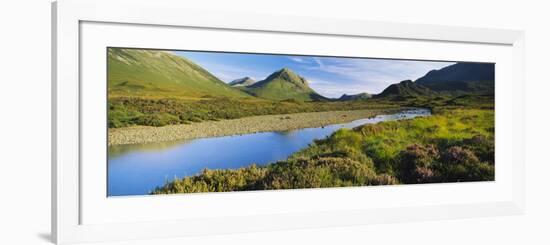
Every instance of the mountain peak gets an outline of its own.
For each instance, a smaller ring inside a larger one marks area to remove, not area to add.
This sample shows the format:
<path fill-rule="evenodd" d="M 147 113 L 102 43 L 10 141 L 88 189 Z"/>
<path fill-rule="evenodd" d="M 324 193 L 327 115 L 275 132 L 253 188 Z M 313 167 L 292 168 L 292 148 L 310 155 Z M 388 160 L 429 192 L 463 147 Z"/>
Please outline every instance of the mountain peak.
<path fill-rule="evenodd" d="M 348 95 L 349 94 L 344 94 L 337 100 L 344 101 L 363 100 L 365 100 L 371 98 L 372 96 L 371 94 L 363 92 L 363 93 L 354 94 Z"/>
<path fill-rule="evenodd" d="M 316 93 L 313 89 L 309 87 L 307 80 L 288 68 L 285 67 L 276 71 L 263 80 L 246 87 L 249 93 L 259 97 L 277 100 L 294 99 L 302 101 L 323 100 L 327 99 Z"/>
<path fill-rule="evenodd" d="M 284 67 L 279 71 L 284 72 L 292 72 L 289 68 L 285 67 Z"/>
<path fill-rule="evenodd" d="M 470 81 L 494 81 L 494 71 L 495 63 L 483 63 L 463 62 L 459 62 L 445 67 L 438 70 L 432 70 L 422 77 L 416 80 L 417 82 L 425 84 L 443 82 L 448 82 L 461 81 L 465 82 Z"/>
<path fill-rule="evenodd" d="M 277 72 L 280 74 L 287 74 L 294 75 L 298 76 L 295 72 L 290 69 L 290 68 L 285 67 L 281 69 Z"/>
<path fill-rule="evenodd" d="M 454 93 L 463 92 L 494 93 L 495 67 L 495 63 L 483 63 L 464 62 L 460 62 L 444 67 L 438 70 L 432 70 L 414 82 L 418 84 L 439 92 L 444 91 Z"/>
<path fill-rule="evenodd" d="M 435 93 L 429 89 L 410 80 L 405 80 L 398 83 L 392 84 L 379 94 L 375 97 L 383 97 L 402 96 L 419 96 L 432 95 Z"/>
<path fill-rule="evenodd" d="M 236 79 L 230 82 L 229 85 L 234 87 L 241 86 L 249 86 L 257 82 L 253 79 L 247 76 L 248 77 L 239 78 L 241 79 Z"/>
<path fill-rule="evenodd" d="M 279 70 L 278 70 L 271 74 L 272 75 L 284 76 L 285 75 L 292 75 L 299 76 L 296 73 L 289 68 L 285 67 L 284 67 Z"/>
<path fill-rule="evenodd" d="M 109 65 L 108 80 L 109 91 L 115 91 L 126 96 L 130 96 L 156 93 L 157 94 L 170 97 L 194 97 L 198 96 L 233 97 L 237 98 L 250 97 L 250 95 L 242 91 L 232 89 L 224 82 L 197 64 L 186 58 L 165 51 L 155 50 L 124 48 L 107 48 Z"/>
<path fill-rule="evenodd" d="M 283 68 L 273 73 L 264 80 L 265 81 L 269 81 L 273 80 L 278 79 L 284 80 L 291 83 L 304 89 L 310 89 L 308 83 L 306 79 L 300 76 L 290 69 L 286 67 Z"/>

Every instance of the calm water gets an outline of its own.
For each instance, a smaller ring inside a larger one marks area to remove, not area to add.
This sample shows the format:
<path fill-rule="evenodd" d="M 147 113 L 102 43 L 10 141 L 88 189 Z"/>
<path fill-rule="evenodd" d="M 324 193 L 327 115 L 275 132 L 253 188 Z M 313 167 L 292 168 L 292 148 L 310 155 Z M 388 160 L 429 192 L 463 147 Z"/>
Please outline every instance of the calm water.
<path fill-rule="evenodd" d="M 108 171 L 108 196 L 135 195 L 142 195 L 148 193 L 155 188 L 176 177 L 183 177 L 198 174 L 203 168 L 216 169 L 227 169 L 243 167 L 253 164 L 263 165 L 280 160 L 284 160 L 293 153 L 307 146 L 315 139 L 321 139 L 341 128 L 352 128 L 360 125 L 376 123 L 383 121 L 405 119 L 429 115 L 431 111 L 424 109 L 415 109 L 389 115 L 380 115 L 373 118 L 366 118 L 342 124 L 337 124 L 316 128 L 310 128 L 288 131 L 278 131 L 199 139 L 185 141 L 156 143 L 152 144 L 130 145 L 113 146 L 109 147 Z"/>

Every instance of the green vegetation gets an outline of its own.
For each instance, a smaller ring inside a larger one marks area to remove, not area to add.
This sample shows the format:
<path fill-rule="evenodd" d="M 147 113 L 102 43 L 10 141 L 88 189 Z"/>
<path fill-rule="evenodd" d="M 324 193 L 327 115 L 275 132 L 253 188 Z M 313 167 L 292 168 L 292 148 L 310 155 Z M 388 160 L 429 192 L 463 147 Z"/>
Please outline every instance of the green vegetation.
<path fill-rule="evenodd" d="M 485 109 L 454 109 L 440 108 L 434 116 L 398 121 L 392 121 L 358 127 L 352 130 L 341 129 L 325 139 L 315 141 L 308 147 L 294 154 L 286 160 L 259 167 L 254 165 L 245 168 L 230 170 L 205 170 L 199 175 L 174 180 L 155 190 L 153 194 L 230 191 L 333 187 L 375 185 L 475 181 L 494 180 L 494 111 Z"/>
<path fill-rule="evenodd" d="M 310 88 L 306 79 L 298 75 L 289 69 L 287 68 L 283 68 L 267 77 L 266 79 L 245 87 L 239 87 L 254 96 L 271 100 L 286 100 L 291 99 L 299 101 L 327 101 L 328 99 L 318 94 L 312 89 Z"/>
<path fill-rule="evenodd" d="M 383 109 L 398 108 L 398 105 L 393 105 L 387 102 L 373 103 L 347 102 L 302 102 L 291 99 L 282 101 L 271 101 L 256 99 L 213 98 L 198 100 L 164 99 L 152 99 L 133 97 L 120 97 L 118 98 L 111 98 L 108 103 L 108 123 L 110 128 L 116 128 L 136 125 L 159 126 L 174 124 L 184 124 L 209 120 L 219 120 L 240 118 L 249 116 L 287 114 L 293 113 L 347 110 L 374 109 Z"/>
<path fill-rule="evenodd" d="M 238 79 L 231 81 L 233 82 L 227 83 L 231 86 L 234 87 L 245 86 L 249 86 L 257 82 L 253 79 L 249 77 L 245 77 L 243 78 Z"/>
<path fill-rule="evenodd" d="M 254 165 L 238 169 L 212 170 L 206 169 L 200 174 L 171 181 L 153 191 L 152 194 L 282 189 L 425 183 L 494 180 L 494 64 L 458 63 L 441 69 L 428 72 L 425 76 L 415 81 L 407 80 L 390 86 L 378 95 L 363 93 L 352 95 L 344 95 L 339 99 L 328 99 L 315 92 L 309 85 L 306 79 L 286 68 L 277 71 L 258 83 L 247 77 L 226 84 L 192 61 L 165 51 L 115 48 L 108 48 L 108 125 L 111 129 L 138 125 L 159 126 L 231 119 L 263 115 L 273 115 L 309 112 L 342 111 L 374 109 L 393 109 L 412 106 L 430 108 L 433 115 L 429 117 L 365 125 L 352 129 L 341 129 L 324 139 L 318 140 L 284 160 L 260 167 Z"/>
<path fill-rule="evenodd" d="M 494 94 L 495 63 L 478 63 L 460 62 L 453 65 L 448 66 L 438 70 L 433 70 L 429 72 L 424 76 L 416 80 L 415 83 L 437 92 L 457 95 L 464 94 Z"/>
<path fill-rule="evenodd" d="M 198 122 L 208 120 L 219 120 L 240 118 L 249 116 L 344 110 L 394 108 L 398 107 L 387 103 L 377 103 L 373 104 L 348 102 L 330 102 L 309 87 L 306 80 L 288 69 L 282 69 L 274 73 L 264 80 L 256 83 L 249 78 L 238 79 L 232 84 L 241 86 L 231 87 L 188 59 L 163 51 L 134 49 L 108 48 L 108 128 L 117 128 L 137 125 L 152 126 L 160 126 Z"/>
<path fill-rule="evenodd" d="M 373 97 L 372 96 L 372 95 L 368 93 L 357 93 L 359 94 L 350 95 L 344 94 L 337 100 L 342 101 L 346 101 L 363 100 L 367 100 Z"/>
<path fill-rule="evenodd" d="M 374 99 L 369 102 L 374 103 L 387 103 L 390 101 L 398 105 L 412 107 L 417 107 L 430 108 L 431 110 L 436 112 L 443 108 L 449 109 L 458 108 L 472 108 L 494 110 L 494 95 L 483 95 L 467 94 L 456 96 L 445 94 L 438 94 L 431 96 L 396 96 L 380 99 Z"/>
<path fill-rule="evenodd" d="M 415 83 L 410 80 L 406 80 L 399 83 L 393 84 L 389 86 L 379 94 L 374 97 L 379 98 L 384 98 L 405 97 L 418 97 L 433 96 L 437 94 L 426 87 L 419 85 Z"/>
<path fill-rule="evenodd" d="M 200 98 L 204 96 L 217 96 L 235 98 L 244 98 L 252 96 L 233 88 L 217 78 L 201 67 L 189 60 L 165 51 L 134 49 L 108 48 L 108 84 L 109 98 L 124 97 L 133 96 L 143 98 Z"/>

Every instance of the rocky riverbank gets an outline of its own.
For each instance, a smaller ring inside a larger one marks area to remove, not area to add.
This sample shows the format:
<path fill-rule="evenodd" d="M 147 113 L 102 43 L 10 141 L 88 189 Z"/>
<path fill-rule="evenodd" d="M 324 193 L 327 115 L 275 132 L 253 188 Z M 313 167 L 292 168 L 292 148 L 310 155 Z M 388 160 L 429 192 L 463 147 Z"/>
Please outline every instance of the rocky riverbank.
<path fill-rule="evenodd" d="M 283 131 L 304 128 L 308 128 L 319 127 L 332 124 L 343 123 L 363 118 L 373 117 L 378 114 L 395 112 L 399 110 L 368 110 L 336 111 L 271 115 L 255 116 L 229 120 L 199 122 L 190 124 L 172 125 L 160 127 L 141 126 L 137 126 L 122 128 L 115 128 L 109 129 L 108 145 L 137 144 L 170 141 L 223 136 L 244 134 L 271 131 Z"/>

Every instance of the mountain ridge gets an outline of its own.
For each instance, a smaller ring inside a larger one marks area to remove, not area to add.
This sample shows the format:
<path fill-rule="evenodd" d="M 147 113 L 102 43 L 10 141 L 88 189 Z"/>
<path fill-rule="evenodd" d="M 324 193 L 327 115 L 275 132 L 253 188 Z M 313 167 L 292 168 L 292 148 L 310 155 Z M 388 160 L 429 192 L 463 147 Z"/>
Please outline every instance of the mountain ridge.
<path fill-rule="evenodd" d="M 495 67 L 495 63 L 483 63 L 459 62 L 458 63 L 444 67 L 438 70 L 432 70 L 416 80 L 415 83 L 426 87 L 437 92 L 458 93 L 494 93 L 494 85 L 495 75 L 494 71 Z"/>
<path fill-rule="evenodd" d="M 368 93 L 364 92 L 362 93 L 355 94 L 347 95 L 349 94 L 344 94 L 339 98 L 336 100 L 343 101 L 349 101 L 360 100 L 364 100 L 369 99 L 373 97 L 374 96 Z"/>
<path fill-rule="evenodd" d="M 407 97 L 428 96 L 434 95 L 437 93 L 428 88 L 423 86 L 416 83 L 411 80 L 405 80 L 398 83 L 392 84 L 390 85 L 380 93 L 374 96 L 375 98 L 398 97 Z"/>
<path fill-rule="evenodd" d="M 300 101 L 324 101 L 328 99 L 314 91 L 309 85 L 308 81 L 288 68 L 282 68 L 282 69 L 275 71 L 266 78 L 251 85 L 245 87 L 245 91 L 252 95 L 262 98 L 274 100 L 287 100 L 292 99 Z"/>
<path fill-rule="evenodd" d="M 151 97 L 168 96 L 173 97 L 192 98 L 213 96 L 216 97 L 231 97 L 240 98 L 251 97 L 247 93 L 231 87 L 197 64 L 186 58 L 165 51 L 121 48 L 108 48 L 108 83 L 110 96 L 132 96 Z"/>
<path fill-rule="evenodd" d="M 253 84 L 257 82 L 253 79 L 249 77 L 244 77 L 242 78 L 236 79 L 232 81 L 229 83 L 228 84 L 233 87 L 248 86 L 252 85 Z"/>

